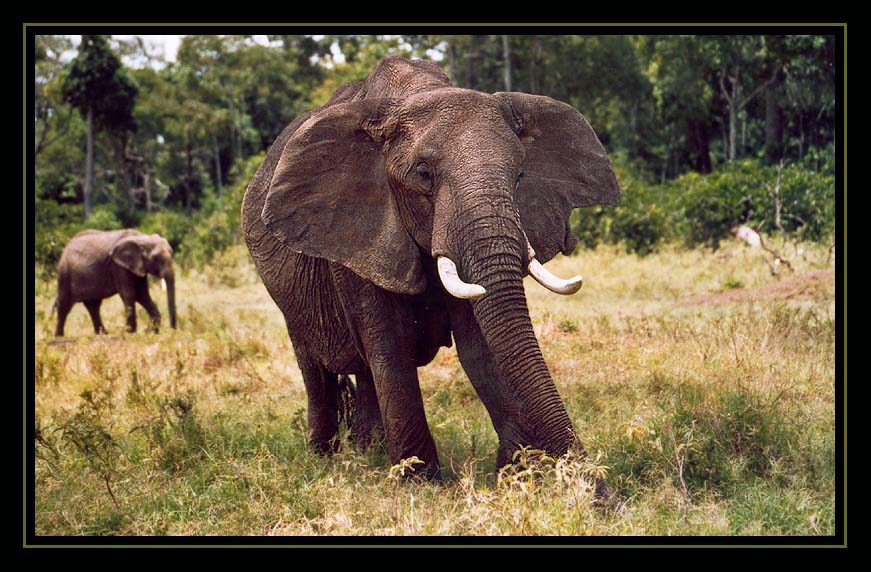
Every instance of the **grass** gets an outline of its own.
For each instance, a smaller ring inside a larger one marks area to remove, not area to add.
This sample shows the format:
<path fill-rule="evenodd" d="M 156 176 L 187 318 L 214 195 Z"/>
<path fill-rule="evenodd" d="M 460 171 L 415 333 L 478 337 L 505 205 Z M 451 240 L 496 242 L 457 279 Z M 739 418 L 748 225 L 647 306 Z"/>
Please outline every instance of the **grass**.
<path fill-rule="evenodd" d="M 797 271 L 772 276 L 758 252 L 731 242 L 717 252 L 670 247 L 644 259 L 607 246 L 554 260 L 547 266 L 558 275 L 582 274 L 587 282 L 575 297 L 559 297 L 528 281 L 527 290 L 534 326 L 553 376 L 583 442 L 626 506 L 620 514 L 593 509 L 587 467 L 576 459 L 543 460 L 524 452 L 519 467 L 496 478 L 494 431 L 452 348 L 442 350 L 420 374 L 427 415 L 445 470 L 442 484 L 403 480 L 378 446 L 363 455 L 347 445 L 333 458 L 323 459 L 308 451 L 305 441 L 305 391 L 281 317 L 240 248 L 224 254 L 220 266 L 178 277 L 179 330 L 123 335 L 123 309 L 117 296 L 103 303 L 102 315 L 110 336 L 93 337 L 87 311 L 79 304 L 69 316 L 64 343 L 53 341 L 52 282 L 36 282 L 35 526 L 37 535 L 825 535 L 835 533 L 834 400 L 835 367 L 834 270 L 826 247 L 809 244 L 792 261 Z M 165 298 L 156 283 L 151 296 L 165 309 Z"/>

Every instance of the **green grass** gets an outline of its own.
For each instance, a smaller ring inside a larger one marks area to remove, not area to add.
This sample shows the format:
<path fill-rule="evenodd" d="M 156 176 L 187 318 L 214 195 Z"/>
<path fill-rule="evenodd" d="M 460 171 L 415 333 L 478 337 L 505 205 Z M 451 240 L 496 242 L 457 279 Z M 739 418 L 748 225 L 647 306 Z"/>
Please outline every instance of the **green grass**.
<path fill-rule="evenodd" d="M 222 255 L 221 265 L 179 275 L 179 330 L 123 335 L 123 309 L 117 296 L 103 303 L 102 317 L 111 335 L 94 338 L 85 308 L 76 305 L 67 322 L 68 342 L 53 342 L 52 282 L 36 283 L 36 534 L 43 535 L 830 535 L 835 532 L 834 401 L 834 269 L 826 248 L 804 244 L 804 257 L 792 259 L 796 270 L 773 276 L 757 251 L 729 242 L 716 253 L 670 247 L 643 259 L 611 246 L 556 259 L 547 266 L 559 275 L 583 274 L 586 283 L 578 295 L 560 298 L 529 281 L 527 290 L 534 326 L 553 376 L 583 442 L 626 507 L 620 514 L 591 507 L 590 466 L 573 459 L 526 461 L 528 469 L 496 477 L 494 431 L 452 348 L 442 350 L 420 374 L 427 415 L 444 469 L 443 483 L 422 483 L 400 479 L 380 446 L 362 455 L 349 446 L 328 460 L 308 452 L 305 440 L 305 392 L 280 313 L 268 296 L 241 248 Z M 154 283 L 152 297 L 165 308 L 165 296 Z"/>

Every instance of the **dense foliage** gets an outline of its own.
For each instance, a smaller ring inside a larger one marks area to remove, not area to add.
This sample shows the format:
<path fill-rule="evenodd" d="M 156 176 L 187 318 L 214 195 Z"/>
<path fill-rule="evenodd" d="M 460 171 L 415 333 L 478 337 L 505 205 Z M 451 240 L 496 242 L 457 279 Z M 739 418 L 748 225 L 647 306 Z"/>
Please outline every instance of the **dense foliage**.
<path fill-rule="evenodd" d="M 35 36 L 35 123 L 37 259 L 50 273 L 66 240 L 81 228 L 136 227 L 168 237 L 183 264 L 200 265 L 239 239 L 237 209 L 246 185 L 266 150 L 284 126 L 305 110 L 324 103 L 340 84 L 366 77 L 380 58 L 394 54 L 438 60 L 455 85 L 491 92 L 510 90 L 544 94 L 572 104 L 587 116 L 612 158 L 625 196 L 619 207 L 586 209 L 573 215 L 573 227 L 584 245 L 621 241 L 630 252 L 649 253 L 666 239 L 717 246 L 736 224 L 745 223 L 765 232 L 783 232 L 814 240 L 828 238 L 834 227 L 835 36 L 543 36 L 539 35 L 275 36 L 185 36 L 171 63 L 141 41 L 89 35 L 76 45 L 72 36 Z M 86 218 L 87 144 L 89 130 L 94 140 L 92 210 Z M 93 128 L 88 128 L 88 110 L 93 114 Z"/>

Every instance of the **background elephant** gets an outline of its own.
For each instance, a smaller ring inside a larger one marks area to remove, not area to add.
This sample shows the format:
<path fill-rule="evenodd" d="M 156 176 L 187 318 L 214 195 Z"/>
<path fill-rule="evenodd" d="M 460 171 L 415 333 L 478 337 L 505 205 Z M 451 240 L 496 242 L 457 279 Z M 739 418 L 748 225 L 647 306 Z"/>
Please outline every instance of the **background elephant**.
<path fill-rule="evenodd" d="M 58 265 L 57 321 L 55 335 L 63 336 L 65 321 L 72 306 L 77 302 L 83 302 L 87 308 L 93 323 L 95 333 L 106 333 L 99 312 L 102 300 L 115 294 L 120 294 L 126 310 L 128 331 L 136 332 L 135 301 L 143 306 L 151 318 L 153 329 L 157 330 L 161 316 L 159 310 L 149 295 L 147 273 L 165 280 L 171 328 L 176 326 L 175 282 L 172 261 L 172 249 L 167 241 L 157 234 L 147 235 L 131 229 L 113 231 L 86 230 L 75 235 L 64 249 Z"/>
<path fill-rule="evenodd" d="M 336 374 L 354 373 L 358 383 L 359 436 L 382 420 L 391 461 L 417 456 L 430 476 L 438 475 L 439 461 L 426 419 L 416 369 L 432 360 L 440 346 L 451 347 L 453 337 L 463 367 L 487 409 L 499 439 L 497 462 L 502 467 L 521 444 L 559 455 L 571 449 L 584 452 L 542 356 L 529 316 L 522 279 L 529 272 L 552 289 L 570 293 L 580 287 L 579 278 L 561 282 L 540 266 L 559 252 L 570 253 L 577 244 L 567 222 L 572 208 L 619 202 L 620 192 L 610 161 L 591 127 L 576 109 L 549 98 L 521 93 L 485 93 L 453 87 L 436 64 L 391 57 L 382 61 L 366 80 L 341 87 L 324 107 L 301 115 L 280 134 L 246 191 L 241 214 L 245 239 L 266 288 L 283 313 L 307 390 L 310 445 L 325 453 L 336 448 Z"/>

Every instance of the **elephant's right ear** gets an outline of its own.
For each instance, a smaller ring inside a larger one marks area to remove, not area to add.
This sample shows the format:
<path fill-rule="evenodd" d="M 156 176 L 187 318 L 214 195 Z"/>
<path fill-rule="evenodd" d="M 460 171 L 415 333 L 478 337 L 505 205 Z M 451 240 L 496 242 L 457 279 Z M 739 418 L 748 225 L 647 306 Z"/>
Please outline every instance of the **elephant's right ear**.
<path fill-rule="evenodd" d="M 330 106 L 312 115 L 287 142 L 274 172 L 261 217 L 268 230 L 292 250 L 341 264 L 386 289 L 398 293 L 413 294 L 423 292 L 426 283 L 417 246 L 403 226 L 396 203 L 385 173 L 382 143 L 390 133 L 394 104 L 385 98 L 350 102 Z"/>
<path fill-rule="evenodd" d="M 146 272 L 144 259 L 141 242 L 135 237 L 127 237 L 117 242 L 112 249 L 110 255 L 113 261 L 137 275 L 144 278 Z"/>

